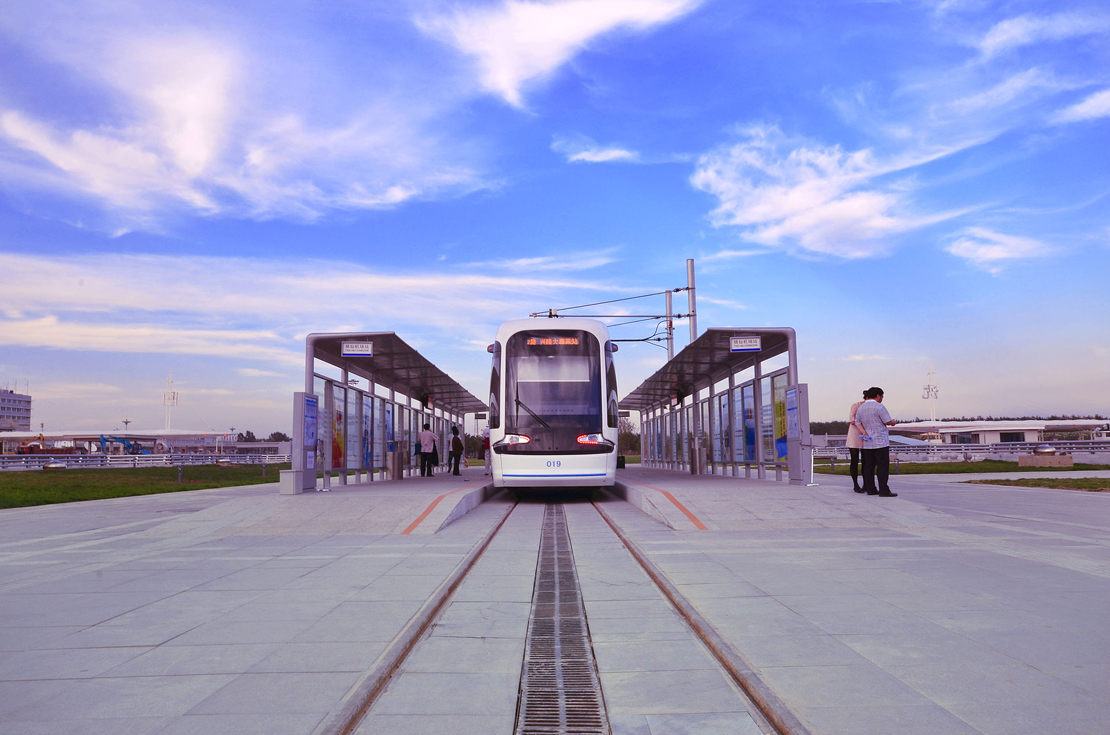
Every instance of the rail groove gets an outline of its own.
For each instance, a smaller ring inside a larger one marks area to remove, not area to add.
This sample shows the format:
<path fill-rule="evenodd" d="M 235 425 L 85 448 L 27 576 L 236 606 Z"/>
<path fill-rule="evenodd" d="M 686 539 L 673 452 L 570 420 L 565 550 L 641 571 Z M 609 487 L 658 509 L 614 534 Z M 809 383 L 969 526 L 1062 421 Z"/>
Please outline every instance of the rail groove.
<path fill-rule="evenodd" d="M 564 510 L 561 504 L 548 503 L 545 508 L 532 605 L 521 677 L 515 735 L 609 735 L 610 730 L 590 638 Z"/>

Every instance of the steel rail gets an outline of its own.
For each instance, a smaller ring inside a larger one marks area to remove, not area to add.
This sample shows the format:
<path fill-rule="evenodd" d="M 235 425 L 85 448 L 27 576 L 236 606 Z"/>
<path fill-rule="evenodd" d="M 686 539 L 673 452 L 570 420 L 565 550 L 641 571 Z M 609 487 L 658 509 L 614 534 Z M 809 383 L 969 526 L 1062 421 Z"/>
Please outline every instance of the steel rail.
<path fill-rule="evenodd" d="M 314 731 L 313 735 L 351 735 L 358 727 L 369 710 L 399 668 L 443 610 L 455 591 L 518 505 L 518 501 L 513 501 L 493 527 L 472 549 L 424 603 L 379 657 L 374 666 L 362 676 L 341 708 L 321 729 Z"/>
<path fill-rule="evenodd" d="M 749 699 L 756 708 L 757 712 L 778 735 L 812 735 L 808 729 L 770 686 L 759 677 L 745 658 L 686 598 L 647 555 L 639 545 L 629 537 L 603 508 L 599 503 L 593 502 L 594 507 L 640 565 Z"/>

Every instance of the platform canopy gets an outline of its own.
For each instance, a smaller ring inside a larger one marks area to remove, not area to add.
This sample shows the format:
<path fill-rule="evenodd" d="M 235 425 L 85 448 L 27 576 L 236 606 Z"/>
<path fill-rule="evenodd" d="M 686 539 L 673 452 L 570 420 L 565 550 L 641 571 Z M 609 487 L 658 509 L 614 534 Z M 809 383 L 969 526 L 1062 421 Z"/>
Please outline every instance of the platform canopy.
<path fill-rule="evenodd" d="M 773 357 L 790 352 L 790 384 L 797 384 L 796 349 L 796 336 L 793 328 L 738 328 L 710 328 L 623 399 L 618 406 L 623 410 L 646 411 L 669 404 L 673 397 L 679 401 L 721 380 L 727 380 L 729 375 L 746 369 Z"/>
<path fill-rule="evenodd" d="M 365 333 L 345 333 L 311 334 L 306 338 L 306 392 L 312 392 L 313 359 L 318 359 L 345 370 L 350 374 L 419 399 L 427 398 L 432 406 L 460 415 L 487 411 L 488 406 L 392 332 L 369 332 Z"/>

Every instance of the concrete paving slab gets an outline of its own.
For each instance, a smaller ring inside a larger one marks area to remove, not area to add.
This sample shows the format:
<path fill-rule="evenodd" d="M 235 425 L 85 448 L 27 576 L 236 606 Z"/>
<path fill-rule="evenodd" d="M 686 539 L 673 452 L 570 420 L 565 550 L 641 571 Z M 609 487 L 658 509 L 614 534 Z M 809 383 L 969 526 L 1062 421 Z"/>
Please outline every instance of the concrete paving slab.
<path fill-rule="evenodd" d="M 1110 659 L 1110 623 L 1102 613 L 1110 602 L 1110 499 L 1086 494 L 957 484 L 951 478 L 891 477 L 903 496 L 880 503 L 857 495 L 839 478 L 818 477 L 821 488 L 800 488 L 774 482 L 722 477 L 700 478 L 632 467 L 623 476 L 671 493 L 712 531 L 661 529 L 659 520 L 612 505 L 613 516 L 716 626 L 817 733 L 942 732 L 1102 732 L 1095 723 L 1108 703 L 1105 662 Z M 813 628 L 783 629 L 783 616 L 743 607 L 743 599 L 728 597 L 729 586 L 783 605 Z M 708 595 L 697 593 L 697 583 L 724 586 Z M 680 543 L 665 544 L 661 533 Z M 706 556 L 721 568 L 709 569 Z"/>
<path fill-rule="evenodd" d="M 283 497 L 256 487 L 197 491 L 0 512 L 0 646 L 10 654 L 0 658 L 0 731 L 65 733 L 310 732 L 329 714 L 422 602 L 485 533 L 501 510 L 478 507 L 435 535 L 401 536 L 397 527 L 411 525 L 432 500 L 445 492 L 444 485 L 406 481 L 306 496 Z M 423 586 L 412 582 L 404 594 L 404 572 L 424 569 Z"/>
<path fill-rule="evenodd" d="M 700 713 L 696 714 L 662 715 L 649 715 L 646 719 L 650 735 L 762 735 L 762 731 L 747 713 Z"/>
<path fill-rule="evenodd" d="M 191 708 L 189 714 L 321 714 L 336 706 L 358 678 L 356 672 L 296 673 L 259 673 L 242 674 Z"/>
<path fill-rule="evenodd" d="M 481 715 L 462 715 L 372 714 L 364 720 L 356 731 L 354 735 L 443 735 L 448 732 L 454 735 L 489 735 L 493 733 L 512 733 L 514 718 L 509 716 Z"/>
<path fill-rule="evenodd" d="M 189 714 L 173 720 L 162 730 L 157 731 L 161 735 L 211 735 L 215 733 L 235 733 L 235 735 L 300 735 L 313 731 L 323 718 L 323 713 L 284 713 L 280 715 L 203 715 Z"/>
<path fill-rule="evenodd" d="M 603 687 L 610 714 L 627 714 L 650 715 L 695 714 L 730 712 L 746 712 L 746 708 L 732 687 L 718 670 L 707 669 L 684 671 L 680 677 L 669 671 L 659 672 L 642 671 L 610 673 L 603 678 Z"/>

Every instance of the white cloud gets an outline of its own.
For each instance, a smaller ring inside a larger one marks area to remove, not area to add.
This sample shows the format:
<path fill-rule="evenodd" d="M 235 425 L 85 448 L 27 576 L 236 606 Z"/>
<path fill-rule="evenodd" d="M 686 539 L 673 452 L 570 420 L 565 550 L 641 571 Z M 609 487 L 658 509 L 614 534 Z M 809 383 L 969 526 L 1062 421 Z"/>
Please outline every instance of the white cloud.
<path fill-rule="evenodd" d="M 557 271 L 572 271 L 589 270 L 607 265 L 615 261 L 610 251 L 594 252 L 573 252 L 569 251 L 559 256 L 541 256 L 501 260 L 471 264 L 474 267 L 486 267 L 514 272 Z"/>
<path fill-rule="evenodd" d="M 889 251 L 893 236 L 952 215 L 919 215 L 912 213 L 906 183 L 880 183 L 880 178 L 925 162 L 929 157 L 890 163 L 879 162 L 869 149 L 846 153 L 839 146 L 827 147 L 805 141 L 789 141 L 776 127 L 756 126 L 741 132 L 739 143 L 727 145 L 700 156 L 691 181 L 695 187 L 717 197 L 719 204 L 710 216 L 715 226 L 737 226 L 743 229 L 745 239 L 768 246 L 795 245 L 807 251 L 849 258 L 871 257 Z"/>
<path fill-rule="evenodd" d="M 418 27 L 474 58 L 479 68 L 480 82 L 486 90 L 501 97 L 515 107 L 523 106 L 523 87 L 532 81 L 545 77 L 564 64 L 596 38 L 618 29 L 641 31 L 669 22 L 694 9 L 701 0 L 557 0 L 553 2 L 530 2 L 518 0 L 506 0 L 499 5 L 455 10 L 450 14 L 419 18 Z"/>
<path fill-rule="evenodd" d="M 1056 122 L 1067 123 L 1110 116 L 1110 89 L 1105 89 L 1091 95 L 1081 102 L 1065 109 L 1056 114 L 1053 119 Z"/>
<path fill-rule="evenodd" d="M 752 249 L 741 250 L 727 249 L 705 256 L 700 257 L 702 262 L 710 262 L 718 260 L 733 260 L 733 259 L 750 257 L 768 254 L 773 251 L 762 249 L 758 250 Z"/>
<path fill-rule="evenodd" d="M 16 186 L 59 192 L 80 201 L 90 199 L 110 213 L 106 230 L 158 229 L 158 223 L 175 210 L 260 218 L 285 217 L 310 220 L 335 210 L 393 207 L 412 198 L 456 195 L 487 186 L 471 146 L 448 139 L 443 119 L 459 100 L 459 93 L 420 66 L 397 63 L 392 73 L 370 78 L 352 89 L 321 46 L 325 42 L 306 31 L 282 42 L 259 33 L 233 10 L 213 15 L 202 7 L 172 12 L 160 7 L 133 8 L 128 14 L 115 6 L 77 3 L 73 9 L 47 5 L 39 18 L 23 12 L 0 21 L 0 26 L 45 60 L 81 80 L 84 110 L 68 119 L 50 108 L 53 102 L 0 104 L 0 175 Z M 296 64 L 285 59 L 292 44 L 298 49 Z"/>
<path fill-rule="evenodd" d="M 575 293 L 613 292 L 610 284 L 581 278 L 565 279 L 548 275 L 560 265 L 556 259 L 521 260 L 509 267 L 486 266 L 473 273 L 457 270 L 442 274 L 377 272 L 352 263 L 296 260 L 196 257 L 133 256 L 123 260 L 113 255 L 44 256 L 4 253 L 5 287 L 0 292 L 0 345 L 120 352 L 190 354 L 297 365 L 303 364 L 303 336 L 310 331 L 395 330 L 427 335 L 446 335 L 453 341 L 487 339 L 499 322 L 562 302 Z M 319 298 L 323 293 L 348 294 L 350 298 Z M 612 259 L 604 255 L 596 257 L 594 266 Z M 250 366 L 260 376 L 272 371 Z"/>
<path fill-rule="evenodd" d="M 287 377 L 286 374 L 270 371 L 253 368 L 241 368 L 237 370 L 239 374 L 245 377 Z"/>
<path fill-rule="evenodd" d="M 974 265 L 995 274 L 1001 271 L 1001 262 L 1009 260 L 1042 257 L 1052 251 L 1046 243 L 1030 238 L 1003 234 L 979 227 L 970 227 L 965 230 L 945 248 L 947 252 L 967 260 Z"/>
<path fill-rule="evenodd" d="M 978 45 L 984 57 L 994 56 L 1015 48 L 1044 41 L 1057 41 L 1080 36 L 1102 33 L 1110 31 L 1110 21 L 1107 17 L 1072 13 L 1063 13 L 1049 16 L 1024 15 L 1002 21 L 991 28 L 980 41 Z"/>
<path fill-rule="evenodd" d="M 1057 79 L 1051 72 L 1037 67 L 1015 74 L 987 89 L 955 100 L 947 105 L 950 111 L 959 116 L 997 109 L 1013 102 L 1026 102 L 1044 95 L 1071 88 L 1074 84 Z"/>
<path fill-rule="evenodd" d="M 632 162 L 640 160 L 637 152 L 614 146 L 599 146 L 592 140 L 584 136 L 570 137 L 556 136 L 551 149 L 567 156 L 567 162 L 587 162 L 594 163 L 619 161 Z"/>

